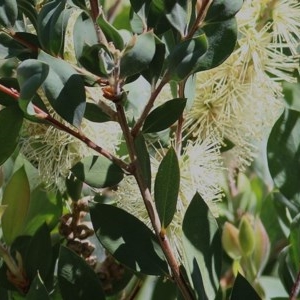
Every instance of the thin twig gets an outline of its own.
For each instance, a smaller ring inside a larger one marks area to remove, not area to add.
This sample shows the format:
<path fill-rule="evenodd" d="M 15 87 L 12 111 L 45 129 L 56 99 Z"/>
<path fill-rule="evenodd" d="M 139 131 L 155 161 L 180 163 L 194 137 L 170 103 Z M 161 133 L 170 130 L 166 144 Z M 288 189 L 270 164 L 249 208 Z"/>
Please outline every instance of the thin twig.
<path fill-rule="evenodd" d="M 297 276 L 296 280 L 293 286 L 290 297 L 289 299 L 292 300 L 296 300 L 298 295 L 300 291 L 300 270 Z"/>
<path fill-rule="evenodd" d="M 163 252 L 164 253 L 173 276 L 184 298 L 188 300 L 192 300 L 193 298 L 187 285 L 183 278 L 181 276 L 179 266 L 173 252 L 168 238 L 162 231 L 161 223 L 153 200 L 150 191 L 145 182 L 141 169 L 140 164 L 137 157 L 136 152 L 134 145 L 134 139 L 131 133 L 127 123 L 124 109 L 121 103 L 117 102 L 116 105 L 117 112 L 119 116 L 119 122 L 123 131 L 124 136 L 128 149 L 129 154 L 131 161 L 134 165 L 134 168 L 132 168 L 132 173 L 134 176 L 138 185 L 150 220 L 155 233 L 157 237 Z"/>
<path fill-rule="evenodd" d="M 186 39 L 192 38 L 195 33 L 202 24 L 206 16 L 208 10 L 213 0 L 199 0 L 197 1 L 197 5 L 198 11 L 197 16 L 195 21 L 189 32 L 185 38 Z"/>
<path fill-rule="evenodd" d="M 134 126 L 131 131 L 131 133 L 133 137 L 137 136 L 146 118 L 151 110 L 158 95 L 166 83 L 167 83 L 167 79 L 165 77 L 151 94 L 149 99 L 141 115 Z"/>
<path fill-rule="evenodd" d="M 37 118 L 43 119 L 49 122 L 53 126 L 58 129 L 67 133 L 78 139 L 87 145 L 87 146 L 116 164 L 124 170 L 128 172 L 129 168 L 129 165 L 100 146 L 96 144 L 87 137 L 80 131 L 76 131 L 60 122 L 44 111 L 37 106 L 33 105 L 34 110 Z M 8 95 L 12 96 L 16 101 L 20 97 L 18 92 L 12 89 L 10 89 L 0 84 L 0 90 Z"/>

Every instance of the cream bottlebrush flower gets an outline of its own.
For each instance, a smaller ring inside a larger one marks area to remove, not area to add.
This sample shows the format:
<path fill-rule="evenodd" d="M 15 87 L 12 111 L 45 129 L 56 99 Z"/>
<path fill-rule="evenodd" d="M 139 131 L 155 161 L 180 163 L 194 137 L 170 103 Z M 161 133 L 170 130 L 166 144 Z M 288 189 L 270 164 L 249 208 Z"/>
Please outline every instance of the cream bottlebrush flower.
<path fill-rule="evenodd" d="M 293 55 L 299 55 L 300 26 L 300 17 L 299 19 L 300 11 L 300 2 L 297 0 L 276 0 L 270 1 L 271 10 L 271 15 L 273 31 L 273 35 L 274 43 L 278 43 L 283 48 L 288 47 Z"/>
<path fill-rule="evenodd" d="M 182 223 L 185 211 L 196 192 L 198 192 L 210 207 L 213 213 L 217 215 L 217 209 L 215 203 L 221 199 L 223 194 L 220 185 L 222 181 L 224 169 L 222 166 L 219 146 L 208 138 L 201 142 L 199 141 L 195 143 L 189 142 L 183 153 L 179 158 L 180 172 L 180 188 L 177 205 L 177 209 L 173 220 L 169 226 L 168 231 L 170 233 L 170 240 L 180 259 L 181 247 Z M 117 204 L 121 208 L 134 215 L 150 227 L 150 222 L 137 184 L 132 176 L 127 176 L 120 184 L 119 188 L 114 192 Z M 154 181 L 160 163 L 162 159 L 164 150 L 161 149 L 156 152 L 156 156 L 151 158 L 152 177 Z"/>
<path fill-rule="evenodd" d="M 21 142 L 21 153 L 38 169 L 41 182 L 45 183 L 50 187 L 57 185 L 61 189 L 65 178 L 69 173 L 70 168 L 84 157 L 90 155 L 96 155 L 98 154 L 89 148 L 82 142 L 70 135 L 52 126 L 39 123 L 33 123 L 29 121 L 25 121 Z M 115 122 L 97 123 L 90 122 L 84 119 L 81 126 L 81 131 L 95 143 L 109 151 L 115 153 L 119 143 L 121 134 L 119 124 Z M 60 118 L 61 123 L 67 124 Z M 51 113 L 57 117 L 56 113 Z"/>
<path fill-rule="evenodd" d="M 298 69 L 299 62 L 294 55 L 287 55 L 281 50 L 283 41 L 274 38 L 275 19 L 270 21 L 266 14 L 271 7 L 284 3 L 287 1 L 255 1 L 245 1 L 243 7 L 237 15 L 239 32 L 238 41 L 236 49 L 226 61 L 218 67 L 208 71 L 197 74 L 196 98 L 192 108 L 187 114 L 185 129 L 196 138 L 203 139 L 203 137 L 210 136 L 221 143 L 226 138 L 235 144 L 234 152 L 241 168 L 249 164 L 256 152 L 254 144 L 267 135 L 282 110 L 281 97 L 282 81 L 296 82 L 293 76 L 294 71 Z M 294 10 L 294 15 L 298 9 L 298 5 L 290 5 L 289 8 Z M 295 33 L 288 29 L 291 38 L 294 42 Z M 292 28 L 296 30 L 296 25 Z"/>

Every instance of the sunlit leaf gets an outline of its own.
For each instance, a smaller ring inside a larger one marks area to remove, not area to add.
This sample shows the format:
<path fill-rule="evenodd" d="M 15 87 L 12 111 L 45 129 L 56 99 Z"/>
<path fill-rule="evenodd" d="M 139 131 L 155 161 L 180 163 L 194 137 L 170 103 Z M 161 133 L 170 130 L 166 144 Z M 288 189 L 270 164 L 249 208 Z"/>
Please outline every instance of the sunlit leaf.
<path fill-rule="evenodd" d="M 59 255 L 58 266 L 58 282 L 63 300 L 85 300 L 90 299 L 105 300 L 104 293 L 99 279 L 97 275 L 85 261 L 79 256 L 71 250 L 66 247 L 61 246 Z"/>
<path fill-rule="evenodd" d="M 90 208 L 91 218 L 96 235 L 105 248 L 112 254 L 115 259 L 131 269 L 145 274 L 154 275 L 162 275 L 168 273 L 168 268 L 161 249 L 155 236 L 149 228 L 141 221 L 125 211 L 112 205 L 100 204 L 95 204 Z"/>
<path fill-rule="evenodd" d="M 30 189 L 28 179 L 24 167 L 22 167 L 14 173 L 12 177 L 8 183 L 4 191 L 2 201 L 2 205 L 8 205 L 2 217 L 2 225 L 3 237 L 6 243 L 6 244 L 10 245 L 16 237 L 22 233 L 24 228 L 24 223 L 28 210 L 30 199 Z"/>
<path fill-rule="evenodd" d="M 180 176 L 180 172 L 178 160 L 177 155 L 174 148 L 170 148 L 168 152 L 167 152 L 159 166 L 157 174 L 155 179 L 154 194 L 155 202 L 156 206 L 160 219 L 163 228 L 166 228 L 171 222 L 175 213 L 176 209 L 178 194 L 179 190 Z"/>
<path fill-rule="evenodd" d="M 42 86 L 48 99 L 55 110 L 63 118 L 74 126 L 79 127 L 81 123 L 84 114 L 86 102 L 85 103 L 86 97 L 84 83 L 82 77 L 66 62 L 60 59 L 55 58 L 40 50 L 39 59 L 45 62 L 50 66 L 48 75 Z"/>
<path fill-rule="evenodd" d="M 71 170 L 76 177 L 80 180 L 95 188 L 111 187 L 119 183 L 123 179 L 124 173 L 121 168 L 114 164 L 106 158 L 102 156 L 89 156 L 84 158 L 79 162 L 72 167 Z"/>
<path fill-rule="evenodd" d="M 219 281 L 221 273 L 222 248 L 221 243 L 221 238 L 217 223 L 205 202 L 198 193 L 197 193 L 192 200 L 188 208 L 184 217 L 182 229 L 183 229 L 183 242 L 185 266 L 186 267 L 189 279 L 197 295 L 198 299 L 203 299 L 214 300 L 217 294 L 219 287 Z"/>
<path fill-rule="evenodd" d="M 19 140 L 19 133 L 23 123 L 23 114 L 19 107 L 13 105 L 0 110 L 0 127 L 2 128 L 0 132 L 0 166 L 7 160 L 17 147 Z"/>

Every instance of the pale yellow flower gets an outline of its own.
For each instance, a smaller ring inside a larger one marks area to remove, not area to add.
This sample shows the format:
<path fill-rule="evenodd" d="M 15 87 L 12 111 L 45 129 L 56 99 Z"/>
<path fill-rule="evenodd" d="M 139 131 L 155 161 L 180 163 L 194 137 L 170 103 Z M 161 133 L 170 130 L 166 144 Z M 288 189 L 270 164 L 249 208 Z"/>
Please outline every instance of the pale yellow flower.
<path fill-rule="evenodd" d="M 209 139 L 206 139 L 201 142 L 192 143 L 190 141 L 179 158 L 180 174 L 180 187 L 177 204 L 176 212 L 172 221 L 168 228 L 170 240 L 180 260 L 182 246 L 181 248 L 182 223 L 185 212 L 189 204 L 196 192 L 198 192 L 210 207 L 216 217 L 218 213 L 216 202 L 222 199 L 223 194 L 220 185 L 223 178 L 224 169 L 222 165 L 221 158 L 219 150 L 219 146 Z M 143 202 L 139 190 L 138 186 L 132 176 L 127 176 L 120 184 L 118 190 L 114 192 L 117 205 L 121 208 L 132 214 L 138 218 L 151 228 L 150 222 Z M 160 149 L 155 156 L 151 158 L 151 165 L 153 182 L 152 186 L 154 186 L 154 179 L 157 173 L 158 168 L 165 152 L 165 149 Z"/>
<path fill-rule="evenodd" d="M 21 152 L 38 170 L 41 182 L 45 183 L 52 188 L 57 184 L 59 189 L 63 189 L 63 184 L 64 180 L 68 175 L 72 166 L 86 156 L 91 155 L 98 155 L 95 151 L 87 147 L 84 143 L 72 136 L 50 125 L 35 123 L 29 121 L 25 121 L 21 141 Z M 120 142 L 121 133 L 119 125 L 115 122 L 97 123 L 93 123 L 83 119 L 81 127 L 81 131 L 94 142 L 112 153 L 115 153 Z M 51 113 L 58 118 L 66 125 L 66 123 L 54 113 Z"/>

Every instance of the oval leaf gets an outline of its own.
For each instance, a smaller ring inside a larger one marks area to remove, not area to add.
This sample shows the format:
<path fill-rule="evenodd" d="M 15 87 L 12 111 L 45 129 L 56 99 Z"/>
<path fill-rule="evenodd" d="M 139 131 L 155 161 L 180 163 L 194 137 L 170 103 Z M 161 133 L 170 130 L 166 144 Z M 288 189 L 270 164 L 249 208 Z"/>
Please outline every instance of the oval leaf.
<path fill-rule="evenodd" d="M 287 109 L 285 111 L 275 124 L 270 134 L 267 145 L 268 163 L 270 172 L 276 186 L 285 197 L 299 206 L 300 204 L 300 187 L 299 183 L 300 173 L 300 163 L 299 159 L 300 143 L 300 112 Z"/>
<path fill-rule="evenodd" d="M 23 113 L 17 105 L 12 105 L 5 108 L 0 111 L 0 125 L 1 129 L 0 134 L 0 165 L 2 165 L 12 154 L 16 148 L 18 144 L 19 140 L 19 133 L 23 123 Z"/>
<path fill-rule="evenodd" d="M 122 38 L 117 29 L 112 26 L 104 17 L 102 13 L 97 19 L 97 23 L 101 29 L 106 38 L 108 42 L 112 42 L 117 50 L 122 50 L 124 46 L 124 43 Z"/>
<path fill-rule="evenodd" d="M 137 158 L 142 171 L 142 173 L 148 188 L 151 190 L 151 165 L 150 158 L 146 143 L 144 138 L 142 134 L 139 134 L 134 140 L 135 149 L 137 154 Z"/>
<path fill-rule="evenodd" d="M 225 21 L 213 23 L 208 23 L 202 28 L 207 38 L 208 47 L 207 51 L 199 60 L 193 71 L 197 72 L 211 69 L 218 66 L 227 59 L 233 51 L 235 47 L 237 39 L 237 24 L 235 18 L 232 18 Z"/>
<path fill-rule="evenodd" d="M 80 126 L 84 114 L 86 102 L 86 98 L 84 82 L 81 76 L 75 72 L 75 71 L 69 64 L 62 60 L 51 56 L 42 51 L 39 53 L 39 59 L 47 63 L 50 67 L 48 75 L 42 86 L 50 103 L 56 112 L 63 118 L 71 124 L 77 127 Z"/>
<path fill-rule="evenodd" d="M 46 288 L 39 274 L 37 274 L 34 279 L 30 286 L 30 288 L 27 294 L 25 299 L 28 300 L 41 300 L 41 299 L 45 300 L 49 300 L 50 298 Z"/>
<path fill-rule="evenodd" d="M 83 159 L 71 168 L 71 170 L 76 177 L 80 180 L 84 182 L 92 187 L 98 188 L 111 187 L 119 183 L 123 179 L 124 173 L 121 168 L 114 164 L 106 158 L 102 156 L 90 156 Z"/>
<path fill-rule="evenodd" d="M 125 53 L 121 59 L 120 66 L 120 77 L 123 78 L 131 76 L 136 74 L 147 68 L 152 60 L 154 56 L 156 48 L 154 35 L 152 32 L 148 32 L 132 38 L 133 46 L 128 46 L 128 49 L 125 48 Z"/>
<path fill-rule="evenodd" d="M 215 219 L 209 210 L 208 206 L 198 193 L 193 198 L 187 209 L 183 222 L 183 246 L 187 272 L 191 283 L 197 295 L 197 299 L 203 299 L 214 300 L 217 294 L 219 286 L 219 282 L 221 271 L 222 251 L 221 238 L 217 223 Z"/>
<path fill-rule="evenodd" d="M 27 176 L 24 167 L 22 167 L 15 172 L 10 180 L 7 185 L 4 191 L 2 201 L 2 205 L 8 205 L 2 217 L 2 226 L 3 236 L 5 241 L 7 245 L 11 244 L 15 238 L 23 232 L 24 223 L 28 210 L 30 198 L 30 188 Z"/>
<path fill-rule="evenodd" d="M 153 110 L 147 117 L 144 123 L 142 131 L 145 133 L 152 133 L 156 132 L 161 131 L 168 128 L 177 121 L 183 112 L 186 105 L 187 100 L 182 98 L 176 98 L 166 102 Z"/>
<path fill-rule="evenodd" d="M 240 299 L 247 300 L 261 300 L 261 299 L 257 293 L 247 280 L 246 280 L 239 272 L 235 280 L 231 295 L 230 300 L 242 300 Z"/>
<path fill-rule="evenodd" d="M 18 10 L 17 1 L 15 0 L 1 0 L 0 7 L 0 25 L 5 27 L 8 28 L 12 28 L 14 25 L 18 15 Z"/>
<path fill-rule="evenodd" d="M 59 54 L 63 54 L 64 42 L 64 36 L 67 25 L 72 9 L 72 6 L 66 6 L 67 0 L 55 0 L 49 2 L 43 6 L 38 15 L 37 22 L 37 30 L 39 39 L 42 46 L 45 50 L 55 56 Z"/>
<path fill-rule="evenodd" d="M 85 300 L 90 299 L 105 300 L 105 296 L 99 279 L 96 274 L 86 262 L 79 256 L 71 250 L 61 245 L 60 250 L 58 264 L 58 282 L 63 300 Z"/>
<path fill-rule="evenodd" d="M 163 275 L 168 274 L 168 267 L 163 254 L 156 237 L 148 227 L 144 223 L 125 211 L 112 205 L 97 204 L 90 207 L 91 218 L 96 235 L 105 248 L 114 256 L 114 258 L 131 269 L 135 271 L 150 275 Z"/>
<path fill-rule="evenodd" d="M 170 54 L 168 58 L 168 71 L 171 78 L 176 81 L 180 81 L 184 79 L 197 70 L 199 62 L 200 62 L 202 57 L 206 52 L 208 47 L 206 38 L 204 34 L 198 36 L 188 40 L 186 40 L 175 46 L 173 50 Z"/>
<path fill-rule="evenodd" d="M 164 157 L 158 169 L 155 181 L 154 192 L 155 203 L 163 228 L 166 228 L 171 222 L 175 213 L 179 189 L 180 177 L 180 172 L 178 160 L 177 155 L 174 149 L 170 148 L 166 155 Z"/>
<path fill-rule="evenodd" d="M 49 70 L 49 66 L 43 62 L 37 60 L 31 59 L 27 59 L 18 66 L 17 71 L 17 77 L 20 87 L 20 93 L 19 106 L 23 109 L 25 113 L 34 114 L 34 110 L 30 113 L 27 108 L 30 101 L 35 95 L 38 89 L 48 76 Z"/>
<path fill-rule="evenodd" d="M 103 111 L 97 104 L 87 102 L 86 105 L 84 116 L 85 118 L 89 120 L 89 121 L 102 123 L 103 122 L 111 121 L 111 118 L 106 114 Z"/>
<path fill-rule="evenodd" d="M 52 261 L 52 248 L 51 243 L 50 232 L 48 226 L 44 223 L 35 233 L 30 241 L 29 245 L 24 262 L 24 266 L 28 277 L 30 281 L 34 279 L 38 272 L 44 281 L 48 274 L 51 269 Z M 43 253 L 43 255 L 39 254 Z"/>
<path fill-rule="evenodd" d="M 240 10 L 242 6 L 244 1 L 242 0 L 214 0 L 210 6 L 209 7 L 207 14 L 205 18 L 205 23 L 207 23 L 215 21 L 223 21 L 231 18 L 235 16 L 236 13 Z"/>

